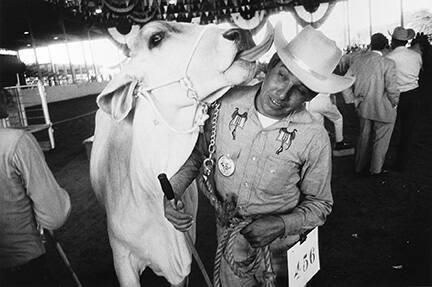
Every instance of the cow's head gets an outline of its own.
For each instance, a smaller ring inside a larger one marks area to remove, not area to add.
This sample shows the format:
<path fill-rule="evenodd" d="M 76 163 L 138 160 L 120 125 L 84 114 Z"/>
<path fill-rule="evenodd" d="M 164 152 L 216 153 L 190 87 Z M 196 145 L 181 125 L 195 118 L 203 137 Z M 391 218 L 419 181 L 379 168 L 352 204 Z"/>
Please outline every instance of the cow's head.
<path fill-rule="evenodd" d="M 270 48 L 272 41 L 272 30 L 268 27 L 269 35 L 262 44 L 254 47 L 251 35 L 239 29 L 221 29 L 214 25 L 204 26 L 182 23 L 154 21 L 144 26 L 130 43 L 130 59 L 119 74 L 110 82 L 98 98 L 97 102 L 101 109 L 110 114 L 116 120 L 123 120 L 134 107 L 134 90 L 138 84 L 150 89 L 155 98 L 164 103 L 176 106 L 185 106 L 193 104 L 193 99 L 186 97 L 185 87 L 177 81 L 187 76 L 191 83 L 199 100 L 214 101 L 215 97 L 207 100 L 208 96 L 225 87 L 240 84 L 251 79 L 255 72 L 255 60 Z"/>

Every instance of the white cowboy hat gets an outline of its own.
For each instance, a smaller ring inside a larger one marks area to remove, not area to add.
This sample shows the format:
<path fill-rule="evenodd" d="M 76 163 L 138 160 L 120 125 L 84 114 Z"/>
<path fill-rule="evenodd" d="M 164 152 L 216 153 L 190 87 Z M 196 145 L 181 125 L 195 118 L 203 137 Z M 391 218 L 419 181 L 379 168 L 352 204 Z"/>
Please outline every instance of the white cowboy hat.
<path fill-rule="evenodd" d="M 412 29 L 406 29 L 400 26 L 399 26 L 394 29 L 392 35 L 391 33 L 391 37 L 398 40 L 407 41 L 414 38 L 415 36 L 415 31 Z"/>
<path fill-rule="evenodd" d="M 311 26 L 307 26 L 288 43 L 282 32 L 282 26 L 280 22 L 276 24 L 274 41 L 277 53 L 280 59 L 291 72 L 309 88 L 314 91 L 320 93 L 337 93 L 351 86 L 356 78 L 339 76 L 332 73 L 339 62 L 343 52 L 337 47 L 335 42 L 326 37 L 322 32 L 316 30 Z"/>

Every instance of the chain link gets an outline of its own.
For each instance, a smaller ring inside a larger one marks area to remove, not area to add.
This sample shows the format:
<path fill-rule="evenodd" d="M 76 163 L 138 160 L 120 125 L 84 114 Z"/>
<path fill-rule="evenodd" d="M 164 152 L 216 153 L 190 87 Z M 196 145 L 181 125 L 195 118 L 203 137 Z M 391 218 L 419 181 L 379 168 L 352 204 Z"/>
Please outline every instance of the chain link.
<path fill-rule="evenodd" d="M 211 108 L 215 109 L 214 110 L 211 121 L 211 129 L 210 142 L 208 148 L 209 156 L 204 160 L 203 164 L 204 168 L 204 173 L 207 177 L 208 176 L 212 173 L 214 165 L 214 161 L 213 156 L 216 150 L 216 144 L 215 146 L 216 137 L 217 123 L 221 104 L 219 103 L 221 102 L 216 101 L 211 104 Z"/>

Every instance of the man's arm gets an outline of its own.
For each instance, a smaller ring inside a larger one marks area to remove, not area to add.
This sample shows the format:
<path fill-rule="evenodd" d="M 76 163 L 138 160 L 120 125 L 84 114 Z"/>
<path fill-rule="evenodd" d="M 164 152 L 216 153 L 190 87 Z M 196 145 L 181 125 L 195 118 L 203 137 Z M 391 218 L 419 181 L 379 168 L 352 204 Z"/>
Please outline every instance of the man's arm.
<path fill-rule="evenodd" d="M 170 221 L 176 229 L 183 232 L 189 229 L 193 223 L 193 215 L 183 212 L 184 204 L 180 199 L 187 188 L 198 175 L 204 157 L 202 151 L 202 146 L 205 142 L 204 135 L 201 133 L 192 153 L 184 164 L 179 170 L 179 171 L 169 179 L 176 197 L 176 203 L 169 202 L 165 196 L 164 199 L 164 214 L 168 221 Z"/>
<path fill-rule="evenodd" d="M 18 143 L 12 159 L 12 163 L 20 174 L 27 194 L 31 199 L 33 203 L 33 208 L 36 220 L 41 226 L 47 229 L 52 230 L 56 229 L 62 226 L 68 217 L 71 208 L 70 199 L 68 193 L 58 185 L 52 173 L 46 163 L 43 153 L 34 137 L 26 132 L 21 138 Z"/>
<path fill-rule="evenodd" d="M 343 97 L 346 104 L 350 104 L 354 103 L 356 107 L 358 104 L 356 101 L 356 100 L 355 96 L 353 92 L 354 84 L 353 85 L 342 91 L 341 93 Z M 354 77 L 354 74 L 351 67 L 350 67 L 346 73 L 345 76 Z"/>
<path fill-rule="evenodd" d="M 395 107 L 398 105 L 400 93 L 398 89 L 396 71 L 396 65 L 394 61 L 390 59 L 388 59 L 389 61 L 388 68 L 385 72 L 384 78 L 386 95 L 390 101 L 393 107 Z"/>
<path fill-rule="evenodd" d="M 201 166 L 204 159 L 202 148 L 204 140 L 204 135 L 200 133 L 198 140 L 191 154 L 187 160 L 177 172 L 170 178 L 170 182 L 173 186 L 173 190 L 177 199 L 181 198 L 186 189 L 198 175 Z"/>
<path fill-rule="evenodd" d="M 290 214 L 280 215 L 285 225 L 284 236 L 299 234 L 318 226 L 324 224 L 327 216 L 332 210 L 333 201 L 330 184 L 331 178 L 331 148 L 329 138 L 323 131 L 308 147 L 307 159 L 301 171 L 301 178 L 300 189 L 302 194 L 302 198 L 299 204 Z"/>

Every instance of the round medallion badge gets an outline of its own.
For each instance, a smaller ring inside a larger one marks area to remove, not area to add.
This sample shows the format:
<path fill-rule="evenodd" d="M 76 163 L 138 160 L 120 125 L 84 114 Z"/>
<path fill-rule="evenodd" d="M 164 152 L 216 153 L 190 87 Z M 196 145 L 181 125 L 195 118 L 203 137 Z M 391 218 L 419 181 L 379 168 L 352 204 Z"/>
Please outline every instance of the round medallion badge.
<path fill-rule="evenodd" d="M 226 176 L 226 177 L 230 176 L 234 173 L 235 169 L 235 164 L 234 162 L 229 155 L 222 155 L 218 160 L 218 168 L 222 175 Z"/>

